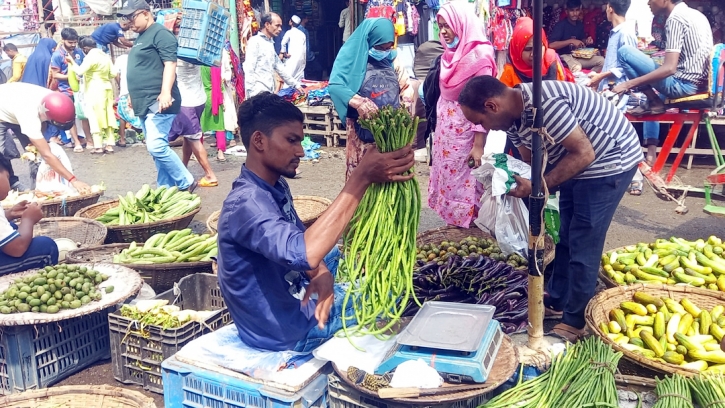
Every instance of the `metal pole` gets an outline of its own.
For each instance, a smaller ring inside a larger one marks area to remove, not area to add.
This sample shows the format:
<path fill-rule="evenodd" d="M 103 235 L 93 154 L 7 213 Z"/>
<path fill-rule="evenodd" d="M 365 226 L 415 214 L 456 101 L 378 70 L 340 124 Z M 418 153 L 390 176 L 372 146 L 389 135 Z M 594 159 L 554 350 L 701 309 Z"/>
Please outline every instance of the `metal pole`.
<path fill-rule="evenodd" d="M 532 349 L 543 349 L 543 322 L 544 316 L 543 293 L 543 276 L 544 240 L 540 237 L 543 227 L 542 212 L 546 199 L 543 187 L 543 165 L 542 139 L 539 131 L 532 133 L 532 170 L 531 174 L 532 190 L 529 200 L 530 204 L 529 211 L 530 234 L 529 239 L 529 272 L 528 285 L 529 320 L 530 326 L 528 331 L 529 345 Z M 543 0 L 534 0 L 533 7 L 534 30 L 533 37 L 534 50 L 533 83 L 534 129 L 540 129 L 542 125 L 542 115 L 538 113 L 541 107 L 542 75 L 542 52 Z"/>

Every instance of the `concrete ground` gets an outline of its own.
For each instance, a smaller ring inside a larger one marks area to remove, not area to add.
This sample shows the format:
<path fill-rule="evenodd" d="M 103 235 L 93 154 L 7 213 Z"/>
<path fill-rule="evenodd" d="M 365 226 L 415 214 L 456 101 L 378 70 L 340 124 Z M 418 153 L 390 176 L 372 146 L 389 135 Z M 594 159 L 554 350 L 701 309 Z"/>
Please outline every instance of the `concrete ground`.
<path fill-rule="evenodd" d="M 714 234 L 723 236 L 725 229 L 725 219 L 713 217 L 703 212 L 704 198 L 689 195 L 686 202 L 690 212 L 682 216 L 674 213 L 675 203 L 660 200 L 647 185 L 644 194 L 638 197 L 626 195 L 615 215 L 606 240 L 606 248 L 618 247 L 642 241 L 649 242 L 657 238 L 667 238 L 674 236 L 694 239 Z M 117 148 L 116 154 L 99 156 L 67 150 L 78 178 L 90 184 L 106 183 L 107 188 L 104 199 L 111 199 L 128 191 L 136 191 L 145 183 L 154 184 L 156 172 L 153 161 L 142 144 L 125 148 Z M 318 163 L 303 162 L 300 167 L 302 172 L 300 178 L 289 181 L 294 195 L 313 195 L 334 199 L 341 189 L 344 181 L 344 148 L 323 148 L 324 152 Z M 212 212 L 219 209 L 230 188 L 233 181 L 239 174 L 243 159 L 229 155 L 225 163 L 215 162 L 213 149 L 209 148 L 213 168 L 219 179 L 219 188 L 200 188 L 196 191 L 202 198 L 202 209 L 193 222 L 192 227 L 198 231 L 206 230 L 205 221 Z M 110 360 L 97 364 L 63 381 L 58 385 L 85 384 L 104 384 L 124 386 L 113 378 Z M 429 169 L 425 164 L 419 164 L 416 169 L 423 194 L 424 202 L 420 225 L 420 231 L 443 226 L 443 222 L 427 205 L 427 188 Z M 705 159 L 691 170 L 680 169 L 677 175 L 686 183 L 701 187 L 705 177 L 714 166 L 712 160 Z M 27 166 L 15 160 L 15 171 L 27 182 Z M 204 175 L 198 163 L 192 162 L 189 168 L 197 179 Z M 163 397 L 149 392 L 143 392 L 156 400 L 158 407 L 163 407 Z M 142 391 L 140 387 L 128 386 L 127 388 Z"/>

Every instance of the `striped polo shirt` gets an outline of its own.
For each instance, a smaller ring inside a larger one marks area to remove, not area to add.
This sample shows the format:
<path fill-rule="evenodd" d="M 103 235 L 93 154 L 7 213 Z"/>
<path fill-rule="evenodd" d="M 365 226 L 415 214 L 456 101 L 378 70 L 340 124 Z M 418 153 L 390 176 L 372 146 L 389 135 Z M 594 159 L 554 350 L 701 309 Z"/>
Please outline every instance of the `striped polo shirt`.
<path fill-rule="evenodd" d="M 699 11 L 691 8 L 683 2 L 679 2 L 673 9 L 666 21 L 665 26 L 666 39 L 665 51 L 680 53 L 677 70 L 673 77 L 683 80 L 688 81 L 702 87 L 707 84 L 710 67 L 710 58 L 713 47 L 713 37 L 711 27 L 707 18 Z"/>
<path fill-rule="evenodd" d="M 616 175 L 631 169 L 642 161 L 643 157 L 637 133 L 625 116 L 615 105 L 599 94 L 589 88 L 562 81 L 542 81 L 542 101 L 543 123 L 554 143 L 545 142 L 549 163 L 555 164 L 566 154 L 566 150 L 561 143 L 580 125 L 591 143 L 595 154 L 595 160 L 574 179 L 589 179 Z M 532 130 L 524 125 L 523 117 L 521 122 L 508 131 L 508 137 L 517 147 L 523 145 L 531 150 Z M 520 84 L 524 102 L 525 110 L 532 107 L 532 84 Z"/>

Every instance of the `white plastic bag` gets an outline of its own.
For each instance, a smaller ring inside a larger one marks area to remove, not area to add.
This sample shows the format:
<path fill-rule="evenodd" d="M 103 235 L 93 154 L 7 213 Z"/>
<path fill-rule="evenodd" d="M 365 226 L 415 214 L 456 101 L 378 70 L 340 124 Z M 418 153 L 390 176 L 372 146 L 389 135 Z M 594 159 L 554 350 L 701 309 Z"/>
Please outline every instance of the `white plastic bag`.
<path fill-rule="evenodd" d="M 486 191 L 482 197 L 478 218 L 474 221 L 477 226 L 495 237 L 504 255 L 516 253 L 526 257 L 528 253 L 528 211 L 523 201 L 519 198 L 505 195 L 517 186 L 511 175 L 516 174 L 524 178 L 530 179 L 531 173 L 529 165 L 506 154 L 497 153 L 484 155 L 482 159 L 482 165 L 471 173 L 483 185 Z"/>
<path fill-rule="evenodd" d="M 66 180 L 52 169 L 45 161 L 41 159 L 36 178 L 36 190 L 47 193 L 53 193 L 76 194 L 77 190 Z M 72 173 L 73 172 L 71 163 L 63 148 L 56 143 L 50 142 L 48 144 L 53 155 L 57 157 L 64 167 Z"/>

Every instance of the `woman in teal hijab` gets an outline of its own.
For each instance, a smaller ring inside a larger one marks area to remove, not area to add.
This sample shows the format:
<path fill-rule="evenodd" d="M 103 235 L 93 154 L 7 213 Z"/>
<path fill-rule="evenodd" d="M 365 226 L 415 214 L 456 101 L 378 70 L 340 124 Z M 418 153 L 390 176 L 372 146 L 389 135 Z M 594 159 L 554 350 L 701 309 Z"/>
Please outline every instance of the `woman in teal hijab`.
<path fill-rule="evenodd" d="M 346 180 L 359 162 L 366 149 L 373 141 L 368 131 L 361 129 L 357 122 L 357 118 L 367 116 L 377 111 L 379 107 L 387 105 L 399 106 L 399 83 L 392 64 L 396 52 L 392 48 L 395 37 L 393 24 L 390 20 L 382 18 L 365 19 L 344 44 L 336 57 L 331 73 L 328 90 L 341 121 L 346 124 L 347 133 L 346 148 L 347 163 Z"/>

